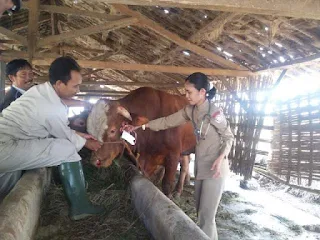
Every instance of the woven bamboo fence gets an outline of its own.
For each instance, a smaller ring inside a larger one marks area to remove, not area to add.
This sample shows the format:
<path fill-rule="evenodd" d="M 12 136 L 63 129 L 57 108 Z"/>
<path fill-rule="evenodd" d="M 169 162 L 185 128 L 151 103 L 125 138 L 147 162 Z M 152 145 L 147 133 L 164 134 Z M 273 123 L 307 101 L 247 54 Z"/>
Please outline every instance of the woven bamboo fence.
<path fill-rule="evenodd" d="M 283 178 L 286 178 L 287 184 L 294 180 L 300 185 L 303 178 L 310 187 L 313 181 L 320 181 L 320 113 L 319 109 L 320 101 L 320 91 L 315 93 L 304 96 L 301 96 L 286 102 L 279 102 L 278 105 L 280 109 L 278 115 L 275 119 L 274 130 L 274 134 L 272 144 L 272 158 L 268 166 L 269 171 L 278 175 Z"/>
<path fill-rule="evenodd" d="M 246 79 L 242 78 L 226 78 L 216 84 L 218 91 L 215 101 L 217 105 L 221 107 L 226 116 L 229 121 L 235 137 L 235 141 L 229 156 L 231 163 L 231 170 L 238 174 L 243 175 L 247 179 L 251 178 L 253 167 L 257 154 L 268 155 L 268 152 L 261 151 L 257 150 L 257 145 L 259 141 L 261 130 L 267 127 L 263 126 L 263 122 L 265 115 L 261 110 L 263 103 L 258 101 L 258 95 L 272 85 L 273 81 L 271 77 L 264 77 L 259 76 Z"/>

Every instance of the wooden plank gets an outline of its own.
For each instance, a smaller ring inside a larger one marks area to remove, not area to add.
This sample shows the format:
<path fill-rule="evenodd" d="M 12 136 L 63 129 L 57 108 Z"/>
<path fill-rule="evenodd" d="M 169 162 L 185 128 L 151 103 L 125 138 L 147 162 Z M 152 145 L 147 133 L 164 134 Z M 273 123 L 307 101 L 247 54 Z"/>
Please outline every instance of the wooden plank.
<path fill-rule="evenodd" d="M 15 58 L 27 58 L 29 57 L 29 53 L 25 51 L 5 50 L 7 51 L 0 51 L 2 57 L 8 58 L 12 60 Z M 32 55 L 36 58 L 56 58 L 62 56 L 56 53 L 41 53 L 37 52 Z"/>
<path fill-rule="evenodd" d="M 311 186 L 313 178 L 313 156 L 314 148 L 313 144 L 314 140 L 313 131 L 311 128 L 310 133 L 310 148 L 309 165 L 309 171 L 308 186 Z M 309 125 L 312 125 L 312 119 L 311 112 L 309 109 Z M 308 96 L 308 105 L 312 104 L 311 103 L 311 98 L 309 94 Z"/>
<path fill-rule="evenodd" d="M 303 66 L 312 64 L 320 61 L 320 53 L 317 53 L 310 56 L 303 58 L 298 59 L 291 61 L 288 63 L 279 64 L 270 68 L 260 69 L 254 72 L 261 73 L 267 71 L 273 70 L 286 69 L 302 67 Z"/>
<path fill-rule="evenodd" d="M 171 88 L 184 87 L 184 84 L 167 83 L 155 82 L 129 82 L 109 81 L 83 81 L 81 85 L 92 85 L 101 86 L 99 85 L 106 86 L 128 86 L 147 87 L 152 87 Z M 42 76 L 34 79 L 34 81 L 38 83 L 42 83 L 48 81 L 48 76 Z"/>
<path fill-rule="evenodd" d="M 275 181 L 282 183 L 291 187 L 294 188 L 302 190 L 313 193 L 318 194 L 320 194 L 320 190 L 317 189 L 304 187 L 292 184 L 288 184 L 283 180 L 277 176 L 267 171 L 260 168 L 254 167 L 254 171 L 258 172 L 258 173 L 263 175 Z"/>
<path fill-rule="evenodd" d="M 199 44 L 203 41 L 214 42 L 218 40 L 222 33 L 226 24 L 241 16 L 243 16 L 242 14 L 226 12 L 227 13 L 222 13 L 220 14 L 215 18 L 196 33 L 189 38 L 189 39 L 192 43 Z"/>
<path fill-rule="evenodd" d="M 289 102 L 287 105 L 287 106 L 289 110 L 288 121 L 289 127 L 288 132 L 289 130 L 289 149 L 288 156 L 289 154 L 288 165 L 288 170 L 287 174 L 286 179 L 287 184 L 291 183 L 290 182 L 292 163 L 292 152 L 293 148 L 291 142 L 292 144 L 292 126 L 291 111 L 291 107 Z"/>
<path fill-rule="evenodd" d="M 140 13 L 136 11 L 130 10 L 127 6 L 115 4 L 114 7 L 122 13 L 139 19 L 139 24 L 144 26 L 154 31 L 183 48 L 187 49 L 201 56 L 211 60 L 216 64 L 222 67 L 230 69 L 244 70 L 245 68 L 223 58 L 216 54 L 206 50 L 196 45 L 181 38 L 177 35 L 167 30 L 163 27 L 157 23 L 144 16 Z"/>
<path fill-rule="evenodd" d="M 26 38 L 11 31 L 5 28 L 0 26 L 0 34 L 2 34 L 6 36 L 11 39 L 15 40 L 19 42 L 25 46 L 29 45 L 28 44 L 27 40 Z"/>
<path fill-rule="evenodd" d="M 175 7 L 181 8 L 204 9 L 218 11 L 232 12 L 247 13 L 263 15 L 282 16 L 298 18 L 316 19 L 319 20 L 320 18 L 320 2 L 316 0 L 303 1 L 299 0 L 229 0 L 182 0 L 138 0 L 94 0 L 106 3 L 116 4 L 133 5 L 152 6 Z"/>
<path fill-rule="evenodd" d="M 46 5 L 41 5 L 39 9 L 41 11 L 49 12 L 52 13 L 56 13 L 74 15 L 85 17 L 89 17 L 103 19 L 109 21 L 121 20 L 122 19 L 126 17 L 127 16 L 119 15 L 109 15 L 105 13 L 99 12 L 89 11 L 85 10 L 81 10 L 74 8 L 64 6 Z M 31 5 L 29 2 L 23 2 L 23 7 L 29 9 L 30 9 Z"/>
<path fill-rule="evenodd" d="M 127 18 L 119 20 L 88 27 L 87 28 L 79 29 L 68 32 L 63 33 L 58 35 L 50 36 L 40 40 L 38 46 L 41 47 L 48 45 L 56 44 L 67 40 L 70 39 L 93 34 L 108 30 L 109 31 L 116 30 L 114 29 L 122 28 L 135 23 L 139 21 L 135 18 Z"/>
<path fill-rule="evenodd" d="M 37 44 L 38 25 L 39 15 L 39 10 L 40 0 L 31 0 L 27 3 L 29 3 L 28 26 L 28 57 L 30 62 L 32 61 Z"/>
<path fill-rule="evenodd" d="M 218 69 L 205 68 L 191 67 L 169 66 L 161 65 L 134 64 L 135 63 L 124 63 L 105 61 L 76 60 L 82 68 L 88 68 L 111 69 L 118 70 L 137 71 L 156 72 L 177 73 L 187 75 L 189 75 L 195 72 L 201 72 L 207 75 L 218 76 L 238 76 L 245 77 L 249 76 L 254 75 L 254 73 L 247 71 L 236 70 Z M 49 66 L 55 59 L 49 58 L 37 58 L 32 61 L 33 64 L 41 66 Z M 5 61 L 9 61 L 13 59 L 12 57 L 8 56 L 0 56 L 0 60 Z"/>
<path fill-rule="evenodd" d="M 5 88 L 6 72 L 5 74 L 6 63 L 2 61 L 0 61 L 0 102 L 1 104 L 4 100 L 5 94 Z"/>

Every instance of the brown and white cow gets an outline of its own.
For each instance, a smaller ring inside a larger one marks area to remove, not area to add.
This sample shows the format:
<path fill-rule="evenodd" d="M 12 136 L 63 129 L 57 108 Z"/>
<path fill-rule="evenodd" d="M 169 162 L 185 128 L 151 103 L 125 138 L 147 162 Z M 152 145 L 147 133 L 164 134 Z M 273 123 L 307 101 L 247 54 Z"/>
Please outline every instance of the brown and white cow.
<path fill-rule="evenodd" d="M 181 109 L 187 105 L 187 101 L 184 97 L 176 95 L 172 95 L 162 91 L 151 88 L 144 87 L 133 91 L 125 97 L 119 100 L 113 101 L 102 99 L 97 102 L 92 109 L 87 121 L 87 131 L 99 140 L 104 143 L 100 150 L 99 150 L 92 155 L 91 163 L 99 167 L 106 167 L 110 166 L 113 160 L 122 152 L 123 148 L 122 143 L 114 143 L 120 141 L 121 132 L 121 128 L 125 123 L 129 123 L 133 125 L 140 125 L 150 120 L 170 115 Z M 177 168 L 181 153 L 191 149 L 195 146 L 196 142 L 191 123 L 187 123 L 178 127 L 162 131 L 156 132 L 149 130 L 138 129 L 136 146 L 140 153 L 139 164 L 142 170 L 147 177 L 151 177 L 159 165 L 164 166 L 165 171 L 162 183 L 163 192 L 167 195 L 171 194 Z M 179 195 L 182 190 L 182 184 L 176 189 Z"/>

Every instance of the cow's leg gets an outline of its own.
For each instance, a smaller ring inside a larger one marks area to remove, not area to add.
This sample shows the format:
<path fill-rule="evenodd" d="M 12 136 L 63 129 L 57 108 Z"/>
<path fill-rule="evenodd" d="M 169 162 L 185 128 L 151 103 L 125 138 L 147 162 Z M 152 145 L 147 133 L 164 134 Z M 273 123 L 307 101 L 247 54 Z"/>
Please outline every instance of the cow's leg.
<path fill-rule="evenodd" d="M 181 168 L 180 171 L 180 175 L 177 183 L 175 189 L 175 197 L 179 198 L 180 197 L 183 190 L 184 183 L 186 179 L 189 174 L 189 155 L 183 155 L 185 156 L 181 156 L 180 160 L 180 164 Z"/>
<path fill-rule="evenodd" d="M 180 153 L 176 154 L 170 154 L 170 155 L 166 157 L 165 166 L 165 174 L 163 179 L 162 184 L 163 193 L 170 198 L 172 197 L 172 192 L 175 179 L 175 175 L 177 168 L 179 160 Z"/>
<path fill-rule="evenodd" d="M 186 175 L 184 183 L 184 186 L 189 186 L 190 184 L 191 176 L 190 178 L 189 166 L 191 158 L 190 155 L 186 155 L 188 156 L 184 156 L 187 158 L 184 161 L 184 165 L 187 170 L 186 171 Z"/>
<path fill-rule="evenodd" d="M 161 182 L 164 176 L 165 172 L 165 168 L 163 166 L 159 165 L 152 176 L 151 175 L 150 179 L 155 185 L 159 185 Z"/>

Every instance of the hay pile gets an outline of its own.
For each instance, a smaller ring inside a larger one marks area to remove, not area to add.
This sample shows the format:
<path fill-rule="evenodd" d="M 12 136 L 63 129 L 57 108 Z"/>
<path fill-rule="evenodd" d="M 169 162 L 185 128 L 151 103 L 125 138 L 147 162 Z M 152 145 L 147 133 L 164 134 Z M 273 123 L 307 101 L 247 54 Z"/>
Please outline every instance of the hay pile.
<path fill-rule="evenodd" d="M 84 166 L 85 177 L 88 182 L 88 191 L 90 199 L 96 204 L 101 204 L 108 210 L 105 215 L 93 217 L 78 221 L 71 221 L 68 217 L 68 208 L 61 185 L 57 183 L 52 184 L 46 196 L 42 205 L 39 227 L 34 240 L 71 240 L 75 239 L 80 240 L 89 239 L 93 240 L 104 239 L 116 240 L 137 239 L 146 240 L 152 238 L 149 234 L 135 212 L 131 203 L 130 196 L 124 184 L 124 177 L 120 170 L 120 167 L 114 164 L 108 169 L 97 169 L 87 163 Z"/>

